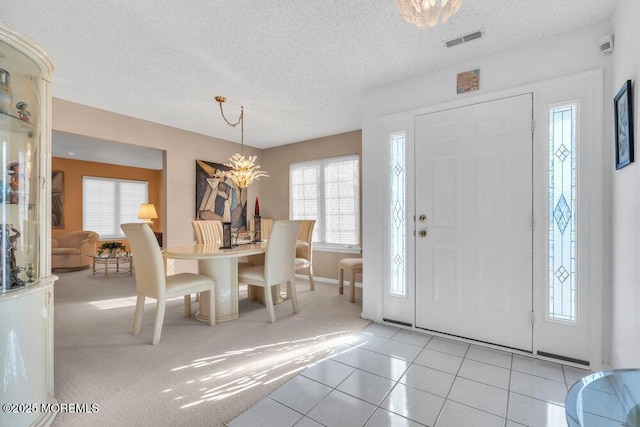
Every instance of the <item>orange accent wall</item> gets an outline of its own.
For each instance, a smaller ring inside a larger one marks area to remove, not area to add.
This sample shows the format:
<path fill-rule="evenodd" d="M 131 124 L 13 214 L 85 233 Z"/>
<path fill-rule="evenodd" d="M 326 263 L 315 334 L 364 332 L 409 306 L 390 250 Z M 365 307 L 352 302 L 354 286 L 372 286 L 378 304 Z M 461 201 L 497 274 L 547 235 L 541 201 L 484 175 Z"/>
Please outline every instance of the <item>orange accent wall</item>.
<path fill-rule="evenodd" d="M 157 170 L 122 166 L 54 157 L 52 157 L 52 170 L 64 171 L 64 198 L 63 202 L 64 222 L 64 228 L 52 228 L 52 236 L 54 237 L 65 232 L 82 230 L 82 182 L 83 176 L 89 176 L 146 181 L 149 181 L 149 202 L 155 205 L 159 218 L 153 221 L 152 229 L 160 232 L 163 221 L 162 202 L 162 170 Z"/>

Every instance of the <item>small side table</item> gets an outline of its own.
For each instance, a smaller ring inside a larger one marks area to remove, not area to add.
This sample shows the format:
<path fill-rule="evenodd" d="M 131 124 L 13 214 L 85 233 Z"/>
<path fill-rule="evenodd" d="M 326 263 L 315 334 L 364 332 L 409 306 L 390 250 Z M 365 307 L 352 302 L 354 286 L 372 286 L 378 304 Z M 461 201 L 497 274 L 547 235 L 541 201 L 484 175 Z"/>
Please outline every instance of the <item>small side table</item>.
<path fill-rule="evenodd" d="M 619 369 L 607 371 L 597 372 L 586 376 L 574 384 L 568 392 L 565 402 L 566 419 L 569 427 L 640 426 L 640 369 Z"/>
<path fill-rule="evenodd" d="M 115 272 L 127 272 L 131 275 L 133 275 L 133 255 L 129 254 L 105 255 L 99 255 L 87 255 L 93 259 L 92 266 L 93 275 L 96 275 L 96 272 L 103 272 L 105 279 L 109 279 L 109 267 L 115 267 Z"/>

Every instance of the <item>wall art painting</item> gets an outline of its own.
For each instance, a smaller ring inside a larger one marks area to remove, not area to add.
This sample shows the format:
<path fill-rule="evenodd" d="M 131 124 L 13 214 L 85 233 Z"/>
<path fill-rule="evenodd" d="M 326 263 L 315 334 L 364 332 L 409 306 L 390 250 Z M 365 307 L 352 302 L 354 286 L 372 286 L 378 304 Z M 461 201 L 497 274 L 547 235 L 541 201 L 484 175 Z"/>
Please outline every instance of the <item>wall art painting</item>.
<path fill-rule="evenodd" d="M 51 183 L 52 195 L 52 202 L 51 211 L 52 215 L 51 224 L 52 228 L 64 228 L 64 171 L 52 171 L 52 179 Z"/>
<path fill-rule="evenodd" d="M 479 90 L 480 69 L 476 69 L 474 70 L 468 71 L 457 74 L 456 84 L 456 88 L 457 94 L 461 94 L 472 91 Z"/>
<path fill-rule="evenodd" d="M 634 161 L 633 126 L 633 115 L 632 92 L 631 80 L 627 80 L 623 86 L 615 97 L 614 101 L 615 115 L 615 137 L 616 169 L 620 169 L 628 165 Z"/>
<path fill-rule="evenodd" d="M 195 218 L 201 220 L 215 220 L 232 223 L 232 230 L 237 231 L 246 231 L 247 189 L 242 189 L 236 186 L 226 173 L 230 169 L 225 165 L 196 159 L 196 195 Z"/>

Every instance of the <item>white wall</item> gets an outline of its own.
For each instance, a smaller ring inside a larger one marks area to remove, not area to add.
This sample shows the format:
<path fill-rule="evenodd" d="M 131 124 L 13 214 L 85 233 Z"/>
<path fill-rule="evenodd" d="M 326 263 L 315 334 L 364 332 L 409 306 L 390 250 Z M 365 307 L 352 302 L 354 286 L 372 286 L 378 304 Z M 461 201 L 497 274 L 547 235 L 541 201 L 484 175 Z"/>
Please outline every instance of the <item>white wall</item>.
<path fill-rule="evenodd" d="M 96 138 L 163 150 L 166 152 L 164 211 L 165 223 L 160 227 L 165 234 L 165 245 L 170 246 L 188 245 L 195 243 L 191 222 L 195 217 L 195 161 L 199 159 L 220 163 L 225 163 L 230 156 L 239 151 L 240 145 L 235 143 L 194 133 L 58 99 L 54 99 L 52 109 L 52 126 L 54 130 Z M 170 273 L 186 271 L 197 271 L 196 261 L 175 261 L 168 264 Z M 253 212 L 256 192 L 260 192 L 260 185 L 267 181 L 258 181 L 250 187 L 247 202 L 247 212 Z M 250 155 L 260 155 L 262 151 L 245 145 L 245 154 Z M 211 120 L 221 120 L 215 106 L 211 106 Z"/>
<path fill-rule="evenodd" d="M 611 80 L 610 64 L 612 57 L 599 54 L 598 39 L 612 30 L 609 22 L 602 22 L 582 29 L 504 51 L 473 61 L 469 61 L 444 69 L 417 76 L 411 79 L 368 90 L 365 94 L 363 102 L 363 248 L 365 293 L 363 297 L 363 317 L 381 321 L 381 297 L 383 293 L 384 267 L 384 237 L 379 228 L 385 228 L 384 210 L 379 208 L 387 204 L 385 191 L 387 178 L 386 174 L 380 172 L 386 170 L 387 155 L 379 120 L 383 116 L 456 101 L 468 98 L 469 102 L 475 97 L 542 81 L 595 69 L 605 69 L 604 82 Z M 462 95 L 456 95 L 456 73 L 480 68 L 480 90 Z M 603 274 L 604 294 L 611 293 L 607 286 L 608 269 Z M 603 150 L 603 160 L 608 166 L 610 158 L 610 150 Z M 611 97 L 609 86 L 605 84 L 604 99 L 609 101 Z M 605 116 L 609 115 L 611 108 L 608 101 L 604 105 Z M 605 235 L 609 232 L 607 215 L 605 219 Z M 605 119 L 605 129 L 611 129 L 610 120 Z M 605 303 L 604 318 L 610 316 Z M 602 141 L 601 134 L 596 139 Z"/>
<path fill-rule="evenodd" d="M 618 171 L 611 171 L 612 193 L 612 302 L 611 365 L 615 368 L 640 367 L 640 166 L 636 147 L 636 162 Z M 635 140 L 635 147 L 639 144 L 638 98 L 639 94 L 638 88 L 640 72 L 640 35 L 638 29 L 640 17 L 640 3 L 636 0 L 619 0 L 613 20 L 614 36 L 613 70 L 611 82 L 611 91 L 614 96 L 626 80 L 633 80 L 633 97 Z M 611 127 L 607 140 L 613 140 L 613 131 Z M 610 150 L 613 156 L 614 146 L 610 143 Z M 612 103 L 611 96 L 608 101 Z"/>

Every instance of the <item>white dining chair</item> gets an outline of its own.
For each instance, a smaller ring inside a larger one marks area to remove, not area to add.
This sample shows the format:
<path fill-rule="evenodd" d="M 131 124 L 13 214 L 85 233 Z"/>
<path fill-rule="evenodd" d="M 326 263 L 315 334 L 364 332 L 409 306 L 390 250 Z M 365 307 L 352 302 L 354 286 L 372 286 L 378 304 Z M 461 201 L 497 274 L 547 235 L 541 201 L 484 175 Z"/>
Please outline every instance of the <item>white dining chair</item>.
<path fill-rule="evenodd" d="M 307 269 L 310 288 L 311 291 L 315 290 L 315 287 L 313 275 L 313 232 L 316 220 L 303 220 L 299 230 L 297 240 L 306 243 L 304 246 L 297 246 L 296 251 L 295 266 L 295 270 Z"/>
<path fill-rule="evenodd" d="M 191 308 L 190 293 L 204 292 L 203 297 L 209 298 L 211 313 L 209 317 L 209 325 L 215 325 L 215 283 L 210 277 L 192 273 L 180 273 L 166 277 L 164 261 L 154 233 L 146 223 L 127 223 L 121 224 L 121 228 L 125 234 L 135 258 L 135 271 L 137 300 L 134 318 L 133 335 L 140 334 L 146 296 L 155 299 L 157 303 L 152 341 L 153 345 L 157 344 L 160 340 L 167 300 L 179 296 L 184 296 L 185 312 L 185 317 L 191 317 Z"/>
<path fill-rule="evenodd" d="M 275 220 L 271 218 L 261 218 L 260 223 L 261 225 L 260 240 L 264 241 L 268 240 L 270 232 Z M 248 300 L 257 300 L 263 304 L 264 300 L 261 289 L 249 285 L 247 290 Z M 264 265 L 264 254 L 249 255 L 247 258 L 248 263 L 254 266 Z M 254 220 L 248 221 L 250 233 L 251 232 L 255 233 L 255 225 Z"/>
<path fill-rule="evenodd" d="M 192 220 L 192 226 L 194 230 L 196 243 L 200 244 L 205 243 L 213 243 L 222 246 L 223 234 L 222 222 L 215 220 Z"/>
<path fill-rule="evenodd" d="M 287 283 L 287 293 L 292 303 L 293 313 L 299 313 L 299 308 L 295 284 L 295 258 L 297 235 L 302 221 L 275 221 L 271 229 L 267 242 L 264 265 L 238 269 L 238 281 L 246 284 L 264 288 L 265 303 L 270 323 L 275 323 L 275 314 L 271 287 Z"/>
<path fill-rule="evenodd" d="M 261 218 L 260 222 L 261 226 L 260 225 L 261 230 L 260 235 L 261 233 L 261 240 L 267 240 L 269 237 L 270 231 L 275 221 L 274 219 L 268 218 Z M 249 231 L 255 232 L 255 227 L 254 220 L 252 219 L 247 221 L 249 226 Z"/>

